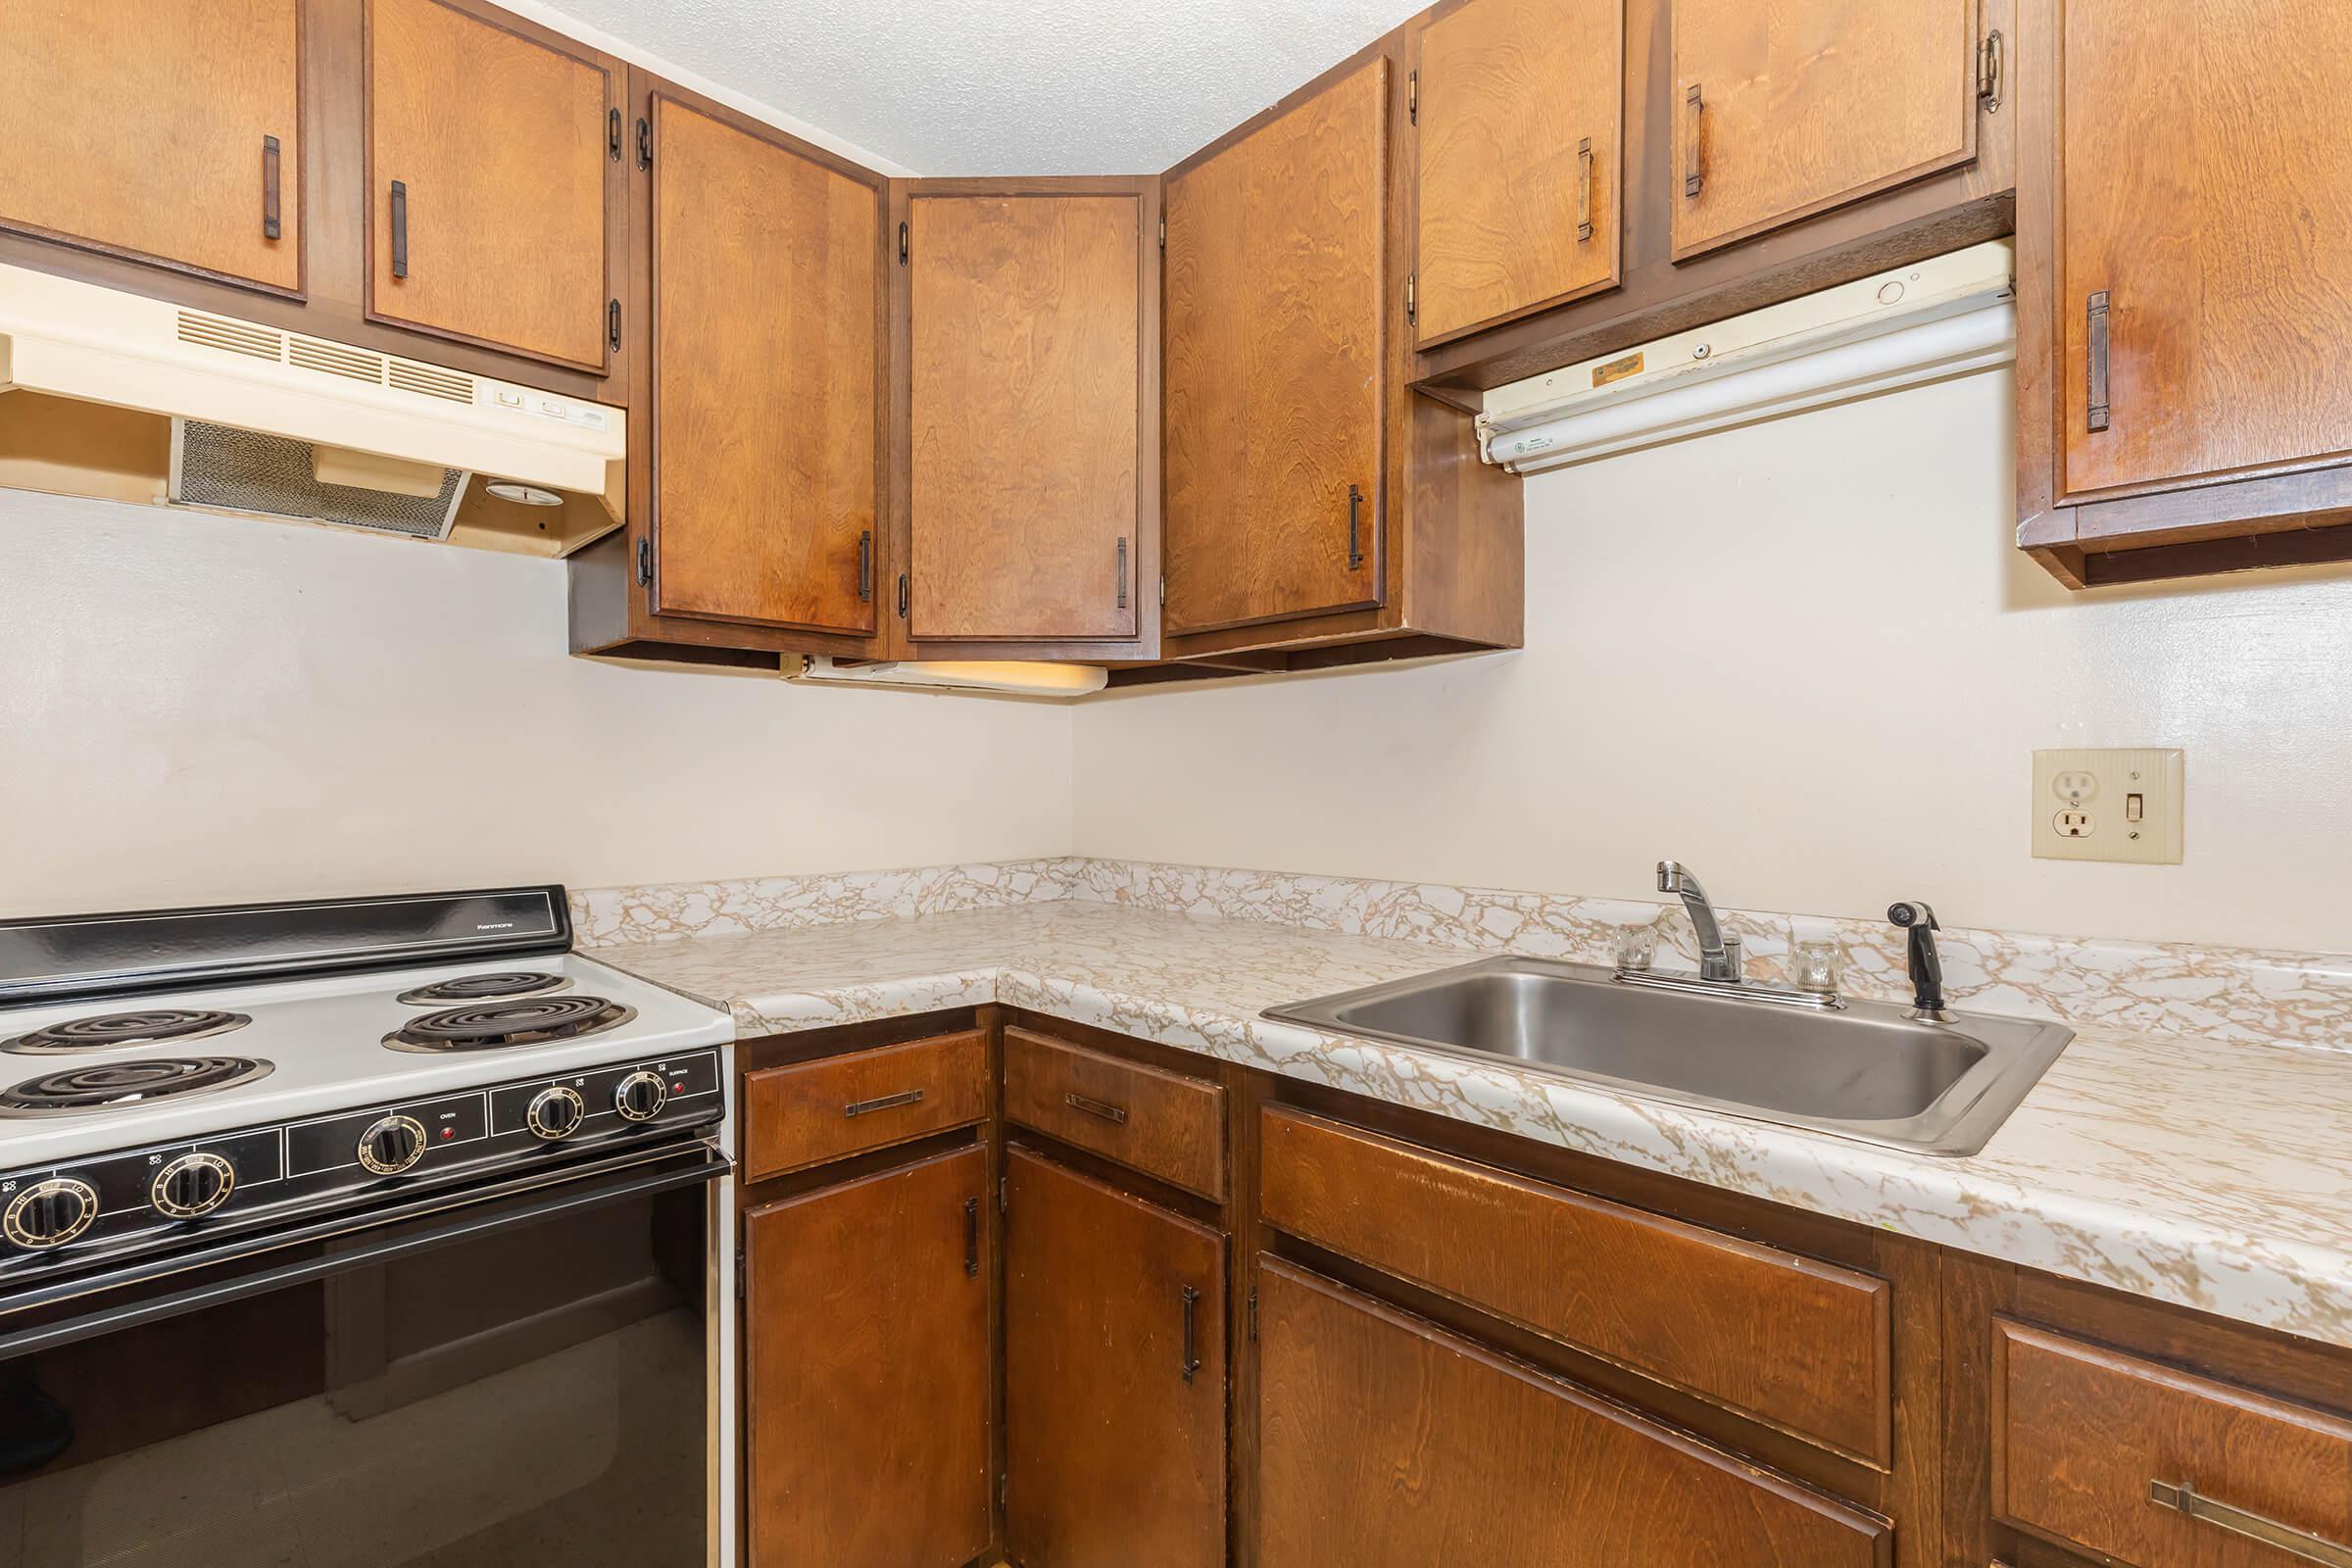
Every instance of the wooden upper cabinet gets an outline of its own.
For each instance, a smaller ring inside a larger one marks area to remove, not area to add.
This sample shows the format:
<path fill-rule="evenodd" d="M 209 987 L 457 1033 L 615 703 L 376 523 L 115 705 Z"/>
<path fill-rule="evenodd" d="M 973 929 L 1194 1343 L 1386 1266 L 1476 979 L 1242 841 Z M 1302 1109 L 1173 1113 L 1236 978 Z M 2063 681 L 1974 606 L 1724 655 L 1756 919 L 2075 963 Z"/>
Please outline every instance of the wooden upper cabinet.
<path fill-rule="evenodd" d="M 1418 341 L 1427 345 L 1612 286 L 1621 278 L 1620 194 L 1624 70 L 1624 0 L 1470 0 L 1423 28 L 1414 75 L 1418 170 L 1416 289 Z"/>
<path fill-rule="evenodd" d="M 2352 453 L 2352 379 L 2342 349 L 2352 332 L 2352 126 L 2340 99 L 2352 72 L 2352 30 L 2331 7 L 2267 8 L 2148 0 L 2122 7 L 2070 0 L 2063 7 L 2058 319 L 2063 322 L 2064 484 L 2070 494 L 2341 459 Z"/>
<path fill-rule="evenodd" d="M 0 225 L 290 293 L 303 288 L 300 0 L 13 0 L 0 22 Z"/>
<path fill-rule="evenodd" d="M 1165 191 L 1167 237 L 1165 297 L 1166 632 L 1199 631 L 1311 615 L 1381 602 L 1384 476 L 1391 71 L 1385 56 L 1371 61 L 1168 179 Z"/>
<path fill-rule="evenodd" d="M 867 634 L 874 630 L 875 525 L 880 492 L 882 180 L 823 154 L 657 93 L 652 106 L 652 437 L 655 609 L 664 615 Z"/>
<path fill-rule="evenodd" d="M 990 1544 L 991 1380 L 986 1150 L 974 1147 L 755 1209 L 745 1216 L 747 1504 L 751 1568 L 961 1568 Z"/>
<path fill-rule="evenodd" d="M 601 371 L 611 352 L 609 308 L 617 291 L 608 244 L 624 168 L 612 149 L 622 89 L 618 68 L 593 51 L 439 0 L 367 0 L 367 76 L 369 313 L 380 320 L 572 367 Z"/>
<path fill-rule="evenodd" d="M 1214 1232 L 1015 1148 L 1007 1158 L 1005 1334 L 1006 1544 L 1023 1568 L 1086 1568 L 1112 1563 L 1166 1568 L 1221 1568 L 1226 1560 L 1226 1396 L 1224 1241 Z"/>
<path fill-rule="evenodd" d="M 1125 194 L 1023 193 L 914 194 L 909 203 L 911 531 L 910 634 L 917 639 L 1086 640 L 1136 636 L 1144 583 L 1153 575 L 1144 553 L 1145 449 L 1158 434 L 1145 425 L 1146 196 L 1133 189 Z"/>
<path fill-rule="evenodd" d="M 1977 0 L 1672 0 L 1672 250 L 1678 261 L 1972 160 L 1977 144 Z"/>

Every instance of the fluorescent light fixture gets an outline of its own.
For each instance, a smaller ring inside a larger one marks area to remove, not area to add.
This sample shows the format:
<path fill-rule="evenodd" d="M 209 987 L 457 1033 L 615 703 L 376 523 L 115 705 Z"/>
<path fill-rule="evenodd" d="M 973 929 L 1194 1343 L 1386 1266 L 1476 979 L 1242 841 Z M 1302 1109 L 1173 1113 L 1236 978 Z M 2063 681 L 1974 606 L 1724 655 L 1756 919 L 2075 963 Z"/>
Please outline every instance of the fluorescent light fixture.
<path fill-rule="evenodd" d="M 1071 699 L 1098 693 L 1107 685 L 1107 670 L 1090 665 L 1036 662 L 883 662 L 843 665 L 829 657 L 805 657 L 799 669 L 788 673 L 789 679 L 814 684 L 888 686 L 997 695 Z"/>
<path fill-rule="evenodd" d="M 1993 241 L 1487 392 L 1478 424 L 1484 458 L 1517 474 L 1565 466 L 2009 364 L 2015 360 L 2014 250 L 2006 240 Z"/>

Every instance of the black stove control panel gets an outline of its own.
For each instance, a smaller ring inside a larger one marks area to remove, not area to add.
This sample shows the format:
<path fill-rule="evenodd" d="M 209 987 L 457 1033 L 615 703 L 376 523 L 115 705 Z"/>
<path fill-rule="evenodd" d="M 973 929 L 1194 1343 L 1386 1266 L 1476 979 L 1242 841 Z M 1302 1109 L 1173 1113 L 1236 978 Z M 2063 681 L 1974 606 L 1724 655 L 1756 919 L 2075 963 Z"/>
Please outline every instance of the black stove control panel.
<path fill-rule="evenodd" d="M 702 1051 L 464 1091 L 0 1174 L 0 1284 L 71 1257 L 77 1262 L 172 1245 L 206 1229 L 270 1223 L 427 1183 L 461 1181 L 582 1147 L 669 1136 L 682 1128 L 723 1119 L 718 1054 Z"/>

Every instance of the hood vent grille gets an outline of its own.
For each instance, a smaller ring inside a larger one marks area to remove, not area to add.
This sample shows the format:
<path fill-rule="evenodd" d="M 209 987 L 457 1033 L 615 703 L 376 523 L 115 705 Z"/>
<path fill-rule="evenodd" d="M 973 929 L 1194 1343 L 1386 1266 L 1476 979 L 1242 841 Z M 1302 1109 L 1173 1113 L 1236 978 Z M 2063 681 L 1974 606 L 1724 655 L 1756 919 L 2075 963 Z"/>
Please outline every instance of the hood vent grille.
<path fill-rule="evenodd" d="M 184 344 L 281 364 L 295 368 L 468 406 L 476 402 L 476 383 L 471 376 L 339 344 L 299 336 L 253 324 L 182 310 L 177 313 L 176 338 Z"/>
<path fill-rule="evenodd" d="M 281 361 L 283 334 L 262 327 L 183 311 L 178 314 L 178 339 L 191 345 L 271 361 Z"/>
<path fill-rule="evenodd" d="M 322 483 L 316 477 L 314 444 L 192 419 L 174 420 L 169 499 L 180 505 L 304 521 L 316 521 L 428 540 L 447 538 L 469 475 L 459 469 L 446 470 L 436 496 L 416 497 L 352 486 Z"/>

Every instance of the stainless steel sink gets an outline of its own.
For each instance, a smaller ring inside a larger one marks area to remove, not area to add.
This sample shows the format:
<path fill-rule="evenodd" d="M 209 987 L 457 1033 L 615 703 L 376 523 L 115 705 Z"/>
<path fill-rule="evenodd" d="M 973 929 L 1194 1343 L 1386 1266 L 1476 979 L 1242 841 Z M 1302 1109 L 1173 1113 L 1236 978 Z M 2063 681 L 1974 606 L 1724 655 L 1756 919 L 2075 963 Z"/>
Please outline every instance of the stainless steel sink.
<path fill-rule="evenodd" d="M 1668 989 L 1623 982 L 1602 967 L 1509 956 L 1267 1010 L 1270 1018 L 1478 1058 L 1497 1058 L 1640 1096 L 1930 1154 L 1962 1155 L 1979 1152 L 2074 1036 L 2052 1023 L 1954 1012 L 1927 1021 L 1894 1004 L 1850 999 L 1831 1007 L 1788 1006 L 1789 993 L 1766 994 L 1735 985 Z"/>

